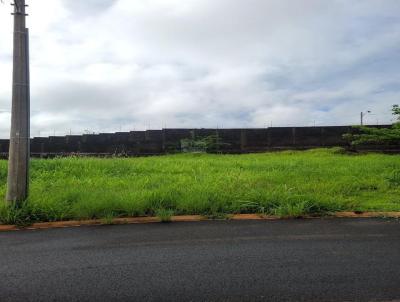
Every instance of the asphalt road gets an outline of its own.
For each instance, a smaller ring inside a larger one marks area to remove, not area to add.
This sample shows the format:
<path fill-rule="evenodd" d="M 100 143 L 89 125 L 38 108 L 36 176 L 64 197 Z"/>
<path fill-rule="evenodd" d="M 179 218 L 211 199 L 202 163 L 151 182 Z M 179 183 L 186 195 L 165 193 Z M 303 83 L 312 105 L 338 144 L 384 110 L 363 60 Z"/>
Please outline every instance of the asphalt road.
<path fill-rule="evenodd" d="M 395 301 L 400 298 L 400 221 L 379 219 L 323 219 L 318 220 L 260 221 L 231 221 L 91 227 L 0 233 L 0 301 L 230 301 Z"/>

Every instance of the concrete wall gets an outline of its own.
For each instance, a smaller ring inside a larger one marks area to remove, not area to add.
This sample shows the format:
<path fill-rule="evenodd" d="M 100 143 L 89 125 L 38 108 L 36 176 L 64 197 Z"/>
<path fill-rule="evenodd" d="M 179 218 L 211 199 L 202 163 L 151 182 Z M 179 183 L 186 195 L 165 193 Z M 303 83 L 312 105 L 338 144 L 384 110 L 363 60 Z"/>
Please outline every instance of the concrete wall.
<path fill-rule="evenodd" d="M 129 156 L 162 154 L 179 151 L 181 139 L 194 139 L 216 134 L 220 141 L 227 144 L 222 146 L 220 151 L 226 153 L 245 153 L 277 150 L 300 149 L 307 149 L 319 147 L 347 146 L 347 142 L 342 139 L 343 134 L 356 131 L 350 126 L 333 126 L 331 127 L 282 127 L 251 129 L 171 129 L 110 133 L 103 133 L 94 135 L 41 137 L 31 139 L 31 150 L 32 156 L 49 156 L 75 154 L 102 155 L 124 154 Z M 0 153 L 3 157 L 7 156 L 9 144 L 8 140 L 0 140 Z M 371 148 L 379 151 L 382 147 L 375 147 Z M 392 146 L 392 150 L 400 148 Z"/>

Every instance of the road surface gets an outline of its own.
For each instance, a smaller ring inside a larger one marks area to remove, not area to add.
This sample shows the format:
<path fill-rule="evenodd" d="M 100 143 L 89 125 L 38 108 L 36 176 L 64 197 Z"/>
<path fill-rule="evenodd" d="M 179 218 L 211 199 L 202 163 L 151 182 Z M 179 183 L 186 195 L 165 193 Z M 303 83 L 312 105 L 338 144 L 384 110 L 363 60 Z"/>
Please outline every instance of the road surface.
<path fill-rule="evenodd" d="M 262 221 L 224 221 L 185 223 L 89 227 L 0 233 L 0 301 L 230 301 L 400 301 L 400 221 L 380 219 L 317 219 L 312 220 Z"/>

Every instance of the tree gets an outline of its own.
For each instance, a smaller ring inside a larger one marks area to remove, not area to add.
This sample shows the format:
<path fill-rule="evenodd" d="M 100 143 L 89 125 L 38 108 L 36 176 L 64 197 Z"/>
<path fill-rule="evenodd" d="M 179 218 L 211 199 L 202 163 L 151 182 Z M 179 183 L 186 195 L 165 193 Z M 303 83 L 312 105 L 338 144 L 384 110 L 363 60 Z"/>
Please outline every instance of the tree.
<path fill-rule="evenodd" d="M 392 108 L 392 113 L 395 117 L 397 121 L 398 124 L 400 121 L 400 106 L 398 105 L 393 105 Z"/>
<path fill-rule="evenodd" d="M 391 128 L 380 128 L 360 126 L 355 127 L 355 130 L 359 133 L 349 133 L 344 135 L 344 138 L 350 142 L 352 146 L 369 144 L 390 145 L 395 145 L 400 144 L 400 105 L 392 105 L 392 113 L 395 118 L 395 121 Z"/>

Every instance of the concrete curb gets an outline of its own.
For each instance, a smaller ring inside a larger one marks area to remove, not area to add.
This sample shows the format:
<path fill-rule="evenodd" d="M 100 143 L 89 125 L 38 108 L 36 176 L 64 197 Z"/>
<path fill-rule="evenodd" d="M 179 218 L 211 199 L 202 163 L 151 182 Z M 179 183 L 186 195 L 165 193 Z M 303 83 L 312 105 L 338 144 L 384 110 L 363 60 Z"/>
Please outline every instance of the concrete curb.
<path fill-rule="evenodd" d="M 94 220 L 70 221 L 35 223 L 27 227 L 19 227 L 15 225 L 0 225 L 0 232 L 12 231 L 31 230 L 77 227 L 86 226 L 113 225 L 132 224 L 161 223 L 161 220 L 157 217 L 133 217 L 131 218 L 116 218 L 109 222 L 100 219 Z M 400 218 L 400 212 L 338 212 L 327 216 L 302 216 L 297 218 L 304 219 L 335 218 Z M 285 217 L 257 214 L 236 214 L 232 215 L 228 215 L 226 220 L 274 220 L 293 219 L 293 217 Z M 185 215 L 181 216 L 174 216 L 171 218 L 171 222 L 196 222 L 210 220 L 216 220 L 199 215 Z"/>

